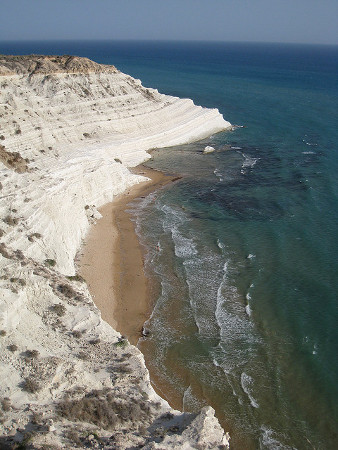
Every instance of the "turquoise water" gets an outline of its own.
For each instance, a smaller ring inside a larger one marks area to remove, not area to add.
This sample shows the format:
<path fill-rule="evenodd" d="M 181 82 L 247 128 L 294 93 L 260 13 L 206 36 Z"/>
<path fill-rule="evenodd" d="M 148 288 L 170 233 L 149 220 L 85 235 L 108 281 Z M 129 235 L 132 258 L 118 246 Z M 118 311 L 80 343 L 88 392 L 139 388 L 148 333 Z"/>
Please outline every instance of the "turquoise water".
<path fill-rule="evenodd" d="M 87 56 L 99 62 L 110 63 L 165 93 L 192 98 L 197 104 L 218 108 L 231 123 L 245 126 L 234 131 L 215 135 L 199 143 L 155 151 L 149 166 L 182 175 L 182 179 L 166 188 L 134 203 L 133 209 L 140 239 L 147 249 L 146 269 L 153 282 L 153 295 L 157 305 L 147 325 L 152 334 L 139 345 L 145 355 L 155 383 L 160 387 L 166 386 L 166 394 L 186 410 L 196 410 L 205 404 L 211 404 L 232 438 L 232 448 L 261 448 L 338 449 L 337 427 L 338 411 L 337 303 L 336 284 L 338 269 L 337 221 L 338 217 L 337 87 L 338 47 L 248 44 L 61 42 L 55 43 L 11 43 L 0 46 L 2 53 L 67 53 Z M 217 149 L 213 154 L 203 155 L 202 151 L 207 144 Z"/>

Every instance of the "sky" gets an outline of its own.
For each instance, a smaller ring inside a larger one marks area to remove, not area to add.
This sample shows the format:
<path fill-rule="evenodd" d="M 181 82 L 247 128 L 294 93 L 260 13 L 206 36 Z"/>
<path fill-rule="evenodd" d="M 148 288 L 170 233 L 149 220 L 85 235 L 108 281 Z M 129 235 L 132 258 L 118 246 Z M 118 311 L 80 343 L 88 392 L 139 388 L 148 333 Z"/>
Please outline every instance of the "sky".
<path fill-rule="evenodd" d="M 1 20 L 0 41 L 15 40 L 63 40 L 70 39 L 81 40 L 85 39 L 140 40 L 193 40 L 226 41 L 279 42 L 329 44 L 338 45 L 338 0 L 0 0 L 0 14 Z"/>

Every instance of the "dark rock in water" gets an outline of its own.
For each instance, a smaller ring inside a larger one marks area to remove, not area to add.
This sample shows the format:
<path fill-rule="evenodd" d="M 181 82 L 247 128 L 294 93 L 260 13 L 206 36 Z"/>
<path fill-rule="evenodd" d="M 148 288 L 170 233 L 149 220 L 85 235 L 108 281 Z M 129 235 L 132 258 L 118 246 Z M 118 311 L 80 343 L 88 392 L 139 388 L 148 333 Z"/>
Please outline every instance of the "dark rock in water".
<path fill-rule="evenodd" d="M 142 335 L 143 337 L 147 337 L 150 336 L 151 333 L 150 330 L 145 327 L 143 327 L 142 330 Z"/>

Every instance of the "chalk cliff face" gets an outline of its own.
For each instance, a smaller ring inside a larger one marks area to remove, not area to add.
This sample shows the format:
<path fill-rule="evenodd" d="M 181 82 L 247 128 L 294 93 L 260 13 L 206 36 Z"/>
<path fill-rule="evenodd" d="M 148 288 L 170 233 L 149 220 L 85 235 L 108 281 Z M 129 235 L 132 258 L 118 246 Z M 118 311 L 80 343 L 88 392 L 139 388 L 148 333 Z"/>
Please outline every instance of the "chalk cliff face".
<path fill-rule="evenodd" d="M 174 411 L 152 391 L 141 353 L 101 319 L 84 283 L 75 274 L 74 258 L 91 223 L 99 217 L 98 208 L 132 185 L 141 181 L 142 177 L 130 173 L 128 169 L 148 159 L 147 149 L 190 142 L 231 127 L 216 110 L 209 110 L 194 105 L 192 101 L 159 94 L 156 90 L 144 88 L 139 81 L 119 72 L 115 67 L 99 65 L 85 58 L 30 55 L 26 56 L 0 56 L 0 349 L 0 445 L 12 445 L 9 440 L 31 442 L 34 449 L 54 445 L 58 448 L 92 447 L 119 448 L 142 445 L 146 448 L 215 448 L 229 443 L 211 408 L 205 408 L 197 417 Z"/>

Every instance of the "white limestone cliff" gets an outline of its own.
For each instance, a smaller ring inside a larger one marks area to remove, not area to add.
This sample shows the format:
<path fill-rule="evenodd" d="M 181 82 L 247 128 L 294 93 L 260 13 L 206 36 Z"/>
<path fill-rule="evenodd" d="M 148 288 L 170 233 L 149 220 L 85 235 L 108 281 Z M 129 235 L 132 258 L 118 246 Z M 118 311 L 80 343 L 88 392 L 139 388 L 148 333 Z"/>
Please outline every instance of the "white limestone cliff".
<path fill-rule="evenodd" d="M 98 216 L 97 209 L 143 178 L 127 170 L 149 158 L 148 149 L 181 144 L 197 140 L 231 127 L 217 111 L 195 106 L 191 100 L 185 100 L 160 94 L 155 90 L 142 87 L 141 83 L 111 66 L 102 66 L 84 58 L 41 56 L 18 57 L 0 56 L 0 346 L 0 447 L 22 441 L 41 449 L 53 444 L 56 448 L 74 448 L 84 446 L 95 448 L 125 448 L 142 445 L 146 448 L 215 448 L 228 446 L 228 440 L 210 407 L 195 416 L 174 411 L 152 389 L 142 355 L 101 319 L 85 285 L 75 274 L 74 259 L 91 224 Z"/>

